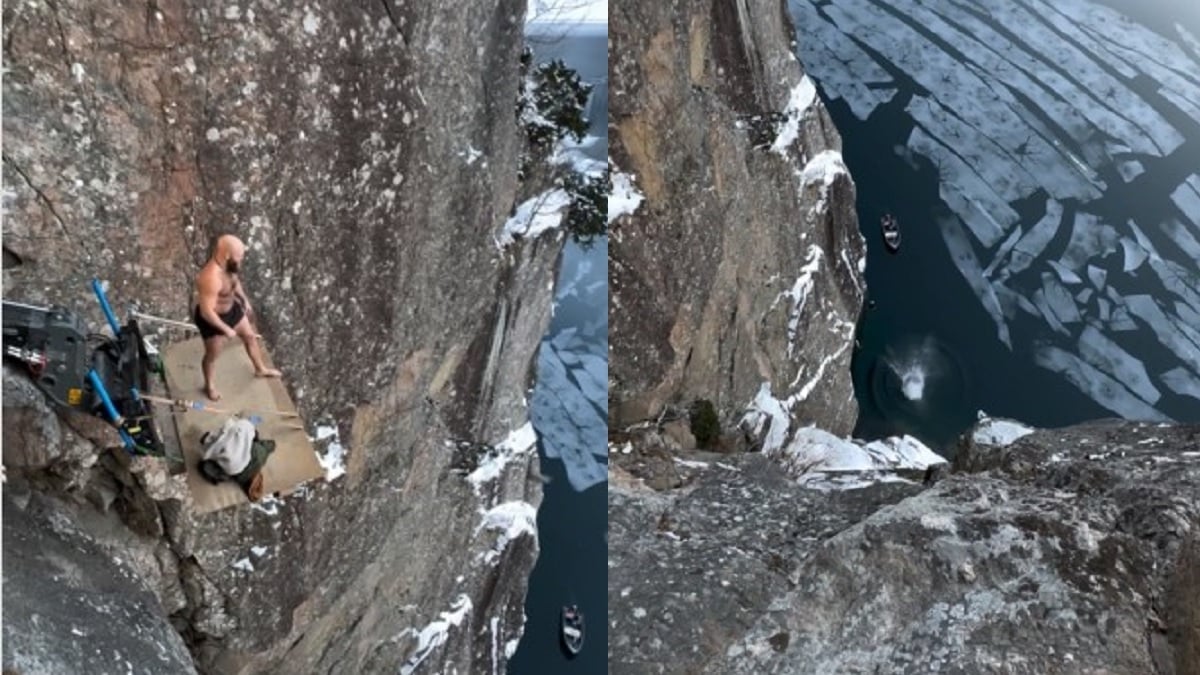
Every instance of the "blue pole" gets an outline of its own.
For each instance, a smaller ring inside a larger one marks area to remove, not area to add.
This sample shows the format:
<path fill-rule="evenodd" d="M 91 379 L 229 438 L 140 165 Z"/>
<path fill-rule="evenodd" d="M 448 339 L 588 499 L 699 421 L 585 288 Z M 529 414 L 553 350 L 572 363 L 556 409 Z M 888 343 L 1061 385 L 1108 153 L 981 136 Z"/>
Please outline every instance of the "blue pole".
<path fill-rule="evenodd" d="M 118 431 L 126 447 L 132 452 L 135 447 L 134 441 L 124 429 L 120 427 L 122 420 L 116 409 L 103 384 L 95 370 L 90 369 L 87 376 L 89 381 L 101 400 L 102 404 L 112 423 L 118 427 Z"/>
<path fill-rule="evenodd" d="M 102 310 L 115 336 L 120 335 L 120 328 L 99 280 L 93 277 L 92 284 L 93 290 L 98 300 Z"/>

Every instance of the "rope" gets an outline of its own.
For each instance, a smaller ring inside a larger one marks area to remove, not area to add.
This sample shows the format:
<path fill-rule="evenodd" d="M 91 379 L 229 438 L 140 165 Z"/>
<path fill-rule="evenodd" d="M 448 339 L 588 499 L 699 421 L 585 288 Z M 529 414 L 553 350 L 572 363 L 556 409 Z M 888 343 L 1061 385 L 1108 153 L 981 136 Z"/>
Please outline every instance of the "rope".
<path fill-rule="evenodd" d="M 134 310 L 129 313 L 140 319 L 144 319 L 156 322 L 180 327 L 195 332 L 200 331 L 194 324 L 177 321 L 155 316 Z"/>
<path fill-rule="evenodd" d="M 288 418 L 300 418 L 300 413 L 277 410 L 273 408 L 264 408 L 264 410 L 251 410 L 233 411 L 211 406 L 203 401 L 196 401 L 185 399 L 168 399 L 161 396 L 153 396 L 149 394 L 139 394 L 140 398 L 153 402 L 182 408 L 186 411 L 210 412 L 220 414 L 237 414 L 248 412 L 259 414 L 274 414 L 279 417 Z"/>
<path fill-rule="evenodd" d="M 155 316 L 134 310 L 130 310 L 130 314 L 138 318 L 161 323 L 178 327 L 194 332 L 199 332 L 199 329 L 192 323 L 187 323 Z M 262 340 L 263 336 L 255 331 L 254 337 Z"/>

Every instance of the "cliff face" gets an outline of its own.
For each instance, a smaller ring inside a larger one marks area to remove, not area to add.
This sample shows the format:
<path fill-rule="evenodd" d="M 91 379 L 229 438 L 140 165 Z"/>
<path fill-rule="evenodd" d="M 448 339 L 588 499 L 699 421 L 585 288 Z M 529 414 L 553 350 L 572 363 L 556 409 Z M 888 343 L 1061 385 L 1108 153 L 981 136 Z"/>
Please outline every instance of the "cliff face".
<path fill-rule="evenodd" d="M 865 253 L 854 210 L 854 187 L 840 160 L 840 138 L 791 52 L 791 30 L 782 2 L 676 0 L 669 3 L 618 3 L 610 13 L 610 154 L 621 171 L 633 174 L 645 200 L 637 212 L 614 223 L 610 255 L 610 376 L 611 422 L 619 426 L 657 415 L 664 404 L 710 398 L 727 419 L 744 409 L 766 381 L 777 399 L 791 398 L 794 419 L 844 434 L 852 429 L 857 415 L 849 373 L 850 339 L 863 297 L 862 263 Z M 758 133 L 762 116 L 769 118 L 767 133 Z"/>
<path fill-rule="evenodd" d="M 1008 445 L 984 434 L 967 434 L 953 470 L 931 485 L 879 483 L 857 490 L 822 492 L 799 487 L 758 455 L 746 455 L 691 469 L 690 488 L 661 494 L 629 481 L 613 481 L 610 550 L 619 552 L 610 565 L 610 672 L 815 673 L 886 672 L 1039 672 L 1192 673 L 1200 669 L 1200 619 L 1196 613 L 1200 543 L 1200 429 L 1106 422 L 1031 433 Z"/>
<path fill-rule="evenodd" d="M 1191 673 L 1200 670 L 1196 574 L 1200 537 L 1200 442 L 1194 427 L 1105 422 L 1040 432 L 1013 425 L 980 427 L 965 435 L 953 468 L 905 481 L 897 471 L 860 471 L 839 485 L 793 479 L 807 468 L 790 456 L 786 468 L 764 454 L 679 454 L 693 441 L 678 423 L 638 425 L 617 433 L 610 487 L 609 661 L 611 673 L 1031 672 Z M 810 424 L 845 436 L 855 422 L 848 367 L 853 335 L 841 323 L 855 320 L 862 297 L 852 184 L 824 149 L 837 149 L 836 134 L 791 61 L 782 7 L 731 0 L 725 2 L 623 3 L 613 9 L 612 110 L 615 162 L 636 177 L 646 203 L 614 225 L 611 269 L 611 388 L 617 425 L 655 417 L 665 402 L 711 397 L 726 414 L 742 409 L 766 379 L 773 395 L 755 402 L 756 410 L 777 421 L 791 405 L 791 429 Z M 752 147 L 755 130 L 735 127 L 737 116 L 782 110 L 778 132 Z M 788 119 L 799 120 L 794 139 L 788 133 Z"/>
<path fill-rule="evenodd" d="M 401 2 L 280 4 L 269 1 L 219 4 L 171 0 L 143 5 L 58 2 L 5 8 L 4 179 L 9 194 L 4 234 L 6 299 L 66 305 L 101 325 L 86 283 L 94 275 L 108 280 L 118 314 L 132 300 L 152 314 L 182 319 L 190 314 L 191 280 L 212 234 L 233 231 L 251 247 L 243 276 L 263 332 L 306 420 L 331 419 L 348 449 L 347 475 L 272 505 L 194 516 L 185 486 L 153 462 L 124 463 L 118 455 L 79 452 L 70 432 L 47 430 L 37 447 L 10 461 L 7 417 L 4 442 L 10 476 L 73 508 L 82 497 L 122 515 L 125 529 L 89 533 L 108 554 L 124 559 L 188 642 L 202 672 L 369 672 L 423 659 L 432 670 L 447 662 L 471 672 L 497 666 L 520 631 L 526 579 L 537 550 L 533 536 L 506 537 L 505 514 L 525 514 L 541 500 L 532 451 L 523 435 L 497 478 L 475 484 L 450 471 L 453 441 L 497 443 L 525 424 L 530 362 L 549 317 L 558 246 L 550 237 L 498 249 L 492 240 L 513 205 L 522 140 L 515 116 L 524 3 L 465 0 L 451 6 Z M 6 411 L 52 417 L 36 397 L 6 399 Z M 255 571 L 232 567 L 248 557 Z"/>

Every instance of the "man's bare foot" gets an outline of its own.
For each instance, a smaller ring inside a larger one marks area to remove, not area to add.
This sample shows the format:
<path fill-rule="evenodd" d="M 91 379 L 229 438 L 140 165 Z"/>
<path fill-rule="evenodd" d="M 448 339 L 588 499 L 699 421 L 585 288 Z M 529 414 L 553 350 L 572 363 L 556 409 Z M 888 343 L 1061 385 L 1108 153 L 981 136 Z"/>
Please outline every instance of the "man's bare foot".
<path fill-rule="evenodd" d="M 206 395 L 210 400 L 215 401 L 219 401 L 221 398 L 221 394 L 213 387 L 210 385 L 206 386 L 204 390 Z"/>
<path fill-rule="evenodd" d="M 256 377 L 269 378 L 278 378 L 282 375 L 280 371 L 276 369 L 266 369 L 256 372 Z"/>

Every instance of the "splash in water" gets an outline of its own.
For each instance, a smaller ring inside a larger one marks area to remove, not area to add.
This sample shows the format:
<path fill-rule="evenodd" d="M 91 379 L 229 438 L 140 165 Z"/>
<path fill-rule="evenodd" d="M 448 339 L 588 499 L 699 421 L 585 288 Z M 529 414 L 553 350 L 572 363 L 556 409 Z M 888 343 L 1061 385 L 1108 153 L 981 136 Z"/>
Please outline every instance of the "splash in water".
<path fill-rule="evenodd" d="M 924 399 L 927 380 L 935 376 L 944 357 L 938 353 L 937 345 L 932 337 L 927 336 L 917 344 L 904 348 L 898 353 L 889 352 L 884 361 L 896 376 L 900 378 L 901 390 L 905 398 L 913 402 L 918 402 Z"/>

